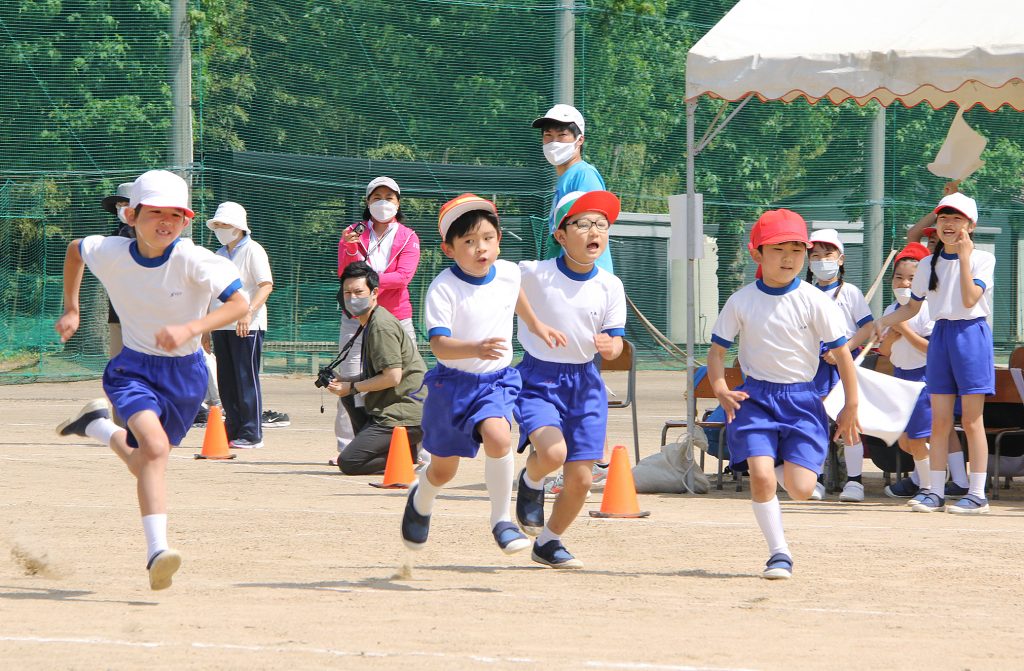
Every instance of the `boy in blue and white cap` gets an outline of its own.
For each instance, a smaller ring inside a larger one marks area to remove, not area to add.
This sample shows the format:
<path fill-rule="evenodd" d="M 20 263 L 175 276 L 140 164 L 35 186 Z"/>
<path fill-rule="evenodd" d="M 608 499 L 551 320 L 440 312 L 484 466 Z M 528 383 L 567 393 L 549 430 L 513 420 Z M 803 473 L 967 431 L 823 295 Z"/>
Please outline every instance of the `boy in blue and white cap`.
<path fill-rule="evenodd" d="M 64 343 L 79 329 L 79 293 L 86 265 L 101 282 L 122 322 L 125 349 L 108 363 L 103 378 L 103 389 L 127 425 L 127 431 L 112 422 L 106 399 L 95 399 L 56 428 L 59 435 L 89 436 L 111 447 L 137 480 L 138 499 L 148 547 L 147 562 L 151 590 L 167 589 L 181 563 L 181 555 L 168 546 L 165 473 L 171 446 L 178 445 L 187 432 L 206 393 L 208 372 L 200 347 L 201 334 L 237 320 L 249 310 L 236 269 L 231 263 L 179 236 L 192 217 L 186 182 L 173 173 L 156 170 L 142 174 L 133 184 L 126 221 L 136 231 L 136 239 L 96 236 L 73 240 L 67 248 L 64 267 L 64 312 L 54 327 Z M 207 312 L 213 296 L 224 302 L 217 310 Z"/>
<path fill-rule="evenodd" d="M 557 205 L 555 238 L 565 253 L 556 259 L 520 262 L 523 290 L 538 319 L 566 333 L 567 347 L 552 350 L 520 325 L 518 338 L 526 353 L 518 368 L 524 384 L 516 403 L 516 419 L 520 427 L 520 453 L 529 443 L 535 447 L 519 477 L 516 511 L 519 524 L 528 535 L 537 536 L 532 555 L 534 561 L 555 568 L 581 568 L 583 564 L 565 548 L 560 539 L 582 508 L 591 485 L 593 464 L 603 456 L 607 424 L 607 392 L 595 361 L 595 354 L 612 361 L 622 352 L 626 312 L 625 293 L 620 279 L 596 265 L 607 247 L 610 226 L 619 217 L 619 199 L 609 191 L 569 192 Z M 544 477 L 562 467 L 565 480 L 546 523 Z"/>

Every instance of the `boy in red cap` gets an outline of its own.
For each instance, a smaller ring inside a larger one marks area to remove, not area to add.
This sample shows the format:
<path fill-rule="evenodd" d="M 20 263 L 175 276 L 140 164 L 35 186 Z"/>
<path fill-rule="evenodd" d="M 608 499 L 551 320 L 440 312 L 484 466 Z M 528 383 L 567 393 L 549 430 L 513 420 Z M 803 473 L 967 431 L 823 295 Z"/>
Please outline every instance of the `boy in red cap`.
<path fill-rule="evenodd" d="M 914 318 L 890 328 L 880 344 L 879 350 L 882 355 L 888 357 L 893 365 L 895 378 L 915 381 L 926 381 L 925 369 L 929 338 L 934 327 L 926 303 Z M 921 391 L 916 406 L 904 433 L 899 439 L 899 447 L 913 457 L 915 466 L 913 475 L 885 487 L 885 494 L 893 498 L 916 498 L 922 490 L 928 491 L 931 487 L 927 439 L 931 433 L 931 408 L 927 388 Z M 887 307 L 883 316 L 894 312 L 911 300 L 911 286 L 920 261 L 929 255 L 927 248 L 919 243 L 909 243 L 896 257 L 893 265 L 892 288 L 897 301 Z"/>
<path fill-rule="evenodd" d="M 745 460 L 750 474 L 753 511 L 768 544 L 770 556 L 762 575 L 766 580 L 791 578 L 793 562 L 784 534 L 776 488 L 780 479 L 793 500 L 807 500 L 813 492 L 828 448 L 828 418 L 813 384 L 822 342 L 834 354 L 846 394 L 846 404 L 837 419 L 838 433 L 846 438 L 860 431 L 857 419 L 858 390 L 854 364 L 846 343 L 844 319 L 831 299 L 799 278 L 810 244 L 804 219 L 795 212 L 782 209 L 763 213 L 751 234 L 751 254 L 760 267 L 761 278 L 737 291 L 726 302 L 712 330 L 712 345 L 708 355 L 708 372 L 713 390 L 727 417 L 726 434 L 734 469 Z M 724 378 L 724 358 L 738 336 L 741 342 L 738 359 L 746 379 L 742 387 L 730 391 Z"/>

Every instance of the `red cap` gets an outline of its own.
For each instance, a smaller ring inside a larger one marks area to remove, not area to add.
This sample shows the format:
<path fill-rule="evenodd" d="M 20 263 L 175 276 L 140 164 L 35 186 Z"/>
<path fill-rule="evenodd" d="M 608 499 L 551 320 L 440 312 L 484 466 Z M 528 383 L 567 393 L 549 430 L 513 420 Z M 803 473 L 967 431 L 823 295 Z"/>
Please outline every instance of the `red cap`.
<path fill-rule="evenodd" d="M 797 213 L 787 209 L 769 210 L 762 214 L 752 229 L 750 242 L 747 248 L 751 251 L 763 245 L 785 242 L 803 242 L 808 248 L 812 247 L 807 234 L 807 226 L 805 220 Z"/>
<path fill-rule="evenodd" d="M 936 232 L 936 227 L 927 227 L 922 230 L 922 234 L 926 237 L 931 238 L 935 236 Z"/>
<path fill-rule="evenodd" d="M 896 256 L 893 263 L 894 267 L 899 262 L 904 259 L 910 259 L 919 261 L 931 254 L 926 247 L 919 243 L 908 243 Z"/>

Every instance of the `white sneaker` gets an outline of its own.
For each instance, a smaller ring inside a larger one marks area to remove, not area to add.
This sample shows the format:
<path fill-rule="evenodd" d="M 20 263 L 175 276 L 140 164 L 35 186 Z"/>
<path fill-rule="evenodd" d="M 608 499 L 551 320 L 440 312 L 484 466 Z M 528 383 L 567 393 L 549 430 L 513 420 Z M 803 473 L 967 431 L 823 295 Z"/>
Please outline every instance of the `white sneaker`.
<path fill-rule="evenodd" d="M 864 487 L 862 483 L 850 480 L 845 485 L 839 497 L 839 502 L 864 502 Z"/>
<path fill-rule="evenodd" d="M 810 494 L 809 500 L 814 501 L 820 501 L 824 499 L 826 492 L 824 484 L 818 481 L 815 485 L 814 491 Z"/>

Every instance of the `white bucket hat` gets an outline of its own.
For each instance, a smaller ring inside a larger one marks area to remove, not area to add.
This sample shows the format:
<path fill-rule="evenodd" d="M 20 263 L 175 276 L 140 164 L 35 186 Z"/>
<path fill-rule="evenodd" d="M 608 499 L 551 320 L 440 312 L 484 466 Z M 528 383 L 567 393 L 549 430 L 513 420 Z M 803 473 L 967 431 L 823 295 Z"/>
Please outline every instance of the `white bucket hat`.
<path fill-rule="evenodd" d="M 218 207 L 213 217 L 207 221 L 207 228 L 214 229 L 214 223 L 228 224 L 233 227 L 249 233 L 250 230 L 247 224 L 247 213 L 243 206 L 235 202 L 227 201 L 218 205 Z"/>
<path fill-rule="evenodd" d="M 816 242 L 828 244 L 838 248 L 840 254 L 845 254 L 843 242 L 840 239 L 837 229 L 821 229 L 812 231 L 809 240 L 812 244 Z"/>
<path fill-rule="evenodd" d="M 187 183 L 179 176 L 168 171 L 160 170 L 151 170 L 140 175 L 135 181 L 132 188 L 129 206 L 134 208 L 141 204 L 156 207 L 181 209 L 190 220 L 196 215 L 190 207 L 190 201 Z"/>

